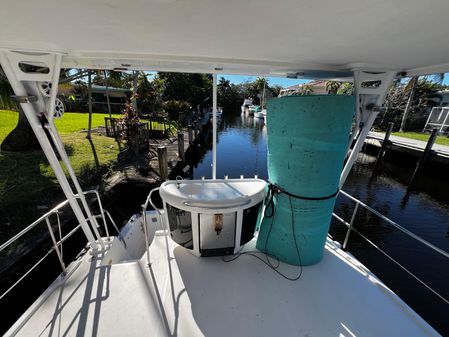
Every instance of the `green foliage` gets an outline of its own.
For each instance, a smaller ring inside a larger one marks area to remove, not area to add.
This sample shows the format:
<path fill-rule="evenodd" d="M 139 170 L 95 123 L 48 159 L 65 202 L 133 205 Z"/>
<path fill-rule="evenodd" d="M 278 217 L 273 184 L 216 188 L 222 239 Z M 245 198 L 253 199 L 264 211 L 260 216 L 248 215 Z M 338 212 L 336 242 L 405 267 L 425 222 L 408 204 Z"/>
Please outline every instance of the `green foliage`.
<path fill-rule="evenodd" d="M 344 82 L 339 88 L 337 92 L 337 94 L 342 95 L 353 95 L 354 89 L 354 84 L 350 82 Z"/>
<path fill-rule="evenodd" d="M 139 147 L 139 123 L 140 119 L 136 110 L 133 103 L 125 102 L 125 107 L 123 111 L 123 115 L 122 122 L 126 126 L 121 136 L 122 139 L 125 140 L 128 147 L 130 149 L 136 153 L 138 153 Z M 132 100 L 137 99 L 137 94 L 132 95 Z"/>
<path fill-rule="evenodd" d="M 271 93 L 273 98 L 274 97 L 278 97 L 280 93 L 280 92 L 282 89 L 282 87 L 278 85 L 273 85 L 275 86 L 269 86 L 268 89 Z"/>
<path fill-rule="evenodd" d="M 312 86 L 308 84 L 304 84 L 302 87 L 302 90 L 298 93 L 301 95 L 309 95 L 313 94 L 313 88 Z"/>
<path fill-rule="evenodd" d="M 425 124 L 431 106 L 438 105 L 438 101 L 436 92 L 442 89 L 442 85 L 434 81 L 430 78 L 422 77 L 417 80 L 406 122 L 406 129 L 410 131 L 415 131 L 422 130 Z M 411 89 L 406 85 L 400 82 L 396 82 L 390 89 L 385 99 L 384 107 L 386 109 L 378 115 L 374 125 L 380 129 L 385 130 L 389 122 L 393 122 L 395 126 L 395 130 L 400 128 L 401 120 L 405 110 Z"/>
<path fill-rule="evenodd" d="M 342 84 L 341 82 L 335 81 L 326 81 L 325 85 L 327 93 L 330 94 L 337 94 L 338 91 Z"/>
<path fill-rule="evenodd" d="M 180 120 L 179 119 L 179 115 L 182 114 L 188 113 L 192 110 L 192 106 L 186 101 L 178 100 L 168 100 L 162 104 L 163 111 L 168 115 L 169 119 L 176 121 Z"/>
<path fill-rule="evenodd" d="M 244 100 L 244 96 L 240 90 L 239 91 L 239 86 L 230 83 L 230 81 L 225 79 L 226 78 L 221 78 L 217 86 L 217 95 L 218 105 L 222 107 L 226 111 L 233 111 L 240 112 L 240 106 Z"/>
<path fill-rule="evenodd" d="M 156 112 L 160 110 L 165 89 L 165 80 L 158 77 L 154 78 L 150 83 L 146 74 L 143 72 L 139 74 L 138 82 L 138 86 L 137 90 L 138 96 L 138 105 L 143 113 Z"/>
<path fill-rule="evenodd" d="M 190 106 L 195 107 L 207 101 L 211 104 L 212 88 L 212 76 L 208 74 L 169 73 L 165 72 L 161 72 L 156 75 L 156 78 L 163 81 L 165 89 L 162 97 L 164 101 L 174 100 L 177 101 L 184 101 L 190 104 Z"/>
<path fill-rule="evenodd" d="M 122 88 L 130 89 L 133 85 L 133 72 L 125 72 L 106 70 L 106 75 L 107 83 L 109 87 Z M 92 81 L 93 84 L 104 86 L 106 85 L 104 74 L 103 70 L 96 71 Z"/>

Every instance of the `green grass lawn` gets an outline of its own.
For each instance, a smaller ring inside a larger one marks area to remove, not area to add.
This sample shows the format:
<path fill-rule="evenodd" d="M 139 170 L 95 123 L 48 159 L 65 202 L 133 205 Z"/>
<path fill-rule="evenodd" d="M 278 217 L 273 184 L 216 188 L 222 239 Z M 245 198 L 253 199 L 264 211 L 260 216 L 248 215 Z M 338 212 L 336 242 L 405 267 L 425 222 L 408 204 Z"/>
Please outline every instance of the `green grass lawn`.
<path fill-rule="evenodd" d="M 0 227 L 0 235 L 10 231 L 16 233 L 16 227 L 20 229 L 45 212 L 45 207 L 52 207 L 64 198 L 52 170 L 43 154 L 39 151 L 23 153 L 2 152 L 0 154 L 0 226 L 5 224 L 9 228 Z M 114 139 L 97 134 L 92 134 L 92 145 L 86 138 L 86 134 L 83 130 L 87 129 L 88 114 L 82 113 L 66 113 L 62 119 L 56 120 L 56 125 L 60 133 L 74 169 L 84 188 L 94 187 L 101 181 L 103 176 L 111 172 L 111 168 L 117 160 L 118 146 Z M 0 143 L 16 125 L 18 118 L 18 112 L 4 110 L 0 110 Z M 92 124 L 94 128 L 104 124 L 104 118 L 108 114 L 93 114 Z"/>
<path fill-rule="evenodd" d="M 430 134 L 426 134 L 415 132 L 394 132 L 393 135 L 401 137 L 419 140 L 426 142 L 427 142 L 430 136 Z M 449 146 L 449 138 L 445 136 L 437 136 L 436 143 L 436 144 L 447 145 Z"/>
<path fill-rule="evenodd" d="M 51 208 L 64 199 L 61 189 L 47 160 L 41 151 L 27 152 L 20 153 L 0 151 L 0 244 L 3 237 L 9 237 L 14 233 L 23 228 L 45 212 L 47 208 Z M 113 172 L 119 151 L 117 143 L 114 139 L 96 133 L 92 133 L 92 144 L 86 138 L 86 132 L 88 124 L 88 113 L 65 113 L 63 118 L 54 120 L 60 134 L 73 167 L 83 189 L 93 188 L 102 182 L 107 175 Z M 10 110 L 0 110 L 0 144 L 16 125 L 18 120 L 18 113 Z M 110 115 L 95 112 L 92 116 L 92 128 L 104 125 L 104 118 Z M 153 121 L 153 129 L 163 129 L 162 125 Z M 123 115 L 119 114 L 112 117 L 119 118 Z M 173 132 L 176 132 L 176 128 L 172 128 Z"/>

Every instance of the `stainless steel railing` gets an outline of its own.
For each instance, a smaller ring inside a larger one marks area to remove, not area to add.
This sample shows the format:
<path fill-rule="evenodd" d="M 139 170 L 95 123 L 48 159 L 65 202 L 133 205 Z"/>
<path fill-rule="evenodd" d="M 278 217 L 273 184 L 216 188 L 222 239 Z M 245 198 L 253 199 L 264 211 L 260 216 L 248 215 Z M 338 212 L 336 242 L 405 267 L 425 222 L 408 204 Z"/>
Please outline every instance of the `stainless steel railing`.
<path fill-rule="evenodd" d="M 12 285 L 4 292 L 0 296 L 0 300 L 12 290 L 28 275 L 54 251 L 56 252 L 62 271 L 63 276 L 67 273 L 66 267 L 63 258 L 63 248 L 62 244 L 76 232 L 82 226 L 79 224 L 70 231 L 70 232 L 63 236 L 61 230 L 61 225 L 59 213 L 64 207 L 68 205 L 69 201 L 65 200 L 43 215 L 21 231 L 5 242 L 0 245 L 0 252 L 5 250 L 31 230 L 45 221 L 52 243 L 51 249 L 35 264 L 30 268 Z M 95 194 L 100 214 L 94 215 L 96 219 L 101 218 L 103 221 L 104 230 L 108 241 L 110 240 L 110 236 L 107 224 L 106 215 L 114 228 L 119 232 L 118 228 L 115 223 L 109 212 L 103 208 L 98 190 L 90 190 L 83 192 L 84 195 Z M 50 219 L 52 216 L 56 216 L 58 227 L 58 239 L 56 238 Z M 79 194 L 74 196 L 79 199 Z M 87 218 L 86 221 L 90 222 Z M 91 223 L 92 226 L 96 225 Z"/>
<path fill-rule="evenodd" d="M 449 300 L 436 291 L 420 278 L 412 273 L 412 272 L 401 264 L 389 254 L 383 250 L 354 227 L 356 216 L 360 207 L 365 209 L 408 236 L 428 247 L 435 252 L 449 259 L 449 253 L 443 250 L 408 230 L 371 207 L 347 193 L 341 190 L 340 194 L 356 203 L 349 223 L 333 212 L 333 217 L 343 224 L 347 226 L 347 230 L 342 248 L 345 249 L 352 231 L 355 232 L 376 249 L 391 261 L 417 281 L 422 285 L 447 304 L 449 304 Z"/>
<path fill-rule="evenodd" d="M 151 263 L 150 258 L 148 230 L 147 227 L 147 221 L 146 214 L 149 203 L 153 208 L 155 210 L 156 210 L 160 218 L 161 218 L 161 210 L 156 207 L 153 202 L 151 198 L 153 194 L 154 193 L 159 190 L 159 186 L 151 190 L 148 195 L 145 202 L 142 206 L 143 228 L 145 239 L 146 253 L 148 264 L 149 266 Z"/>

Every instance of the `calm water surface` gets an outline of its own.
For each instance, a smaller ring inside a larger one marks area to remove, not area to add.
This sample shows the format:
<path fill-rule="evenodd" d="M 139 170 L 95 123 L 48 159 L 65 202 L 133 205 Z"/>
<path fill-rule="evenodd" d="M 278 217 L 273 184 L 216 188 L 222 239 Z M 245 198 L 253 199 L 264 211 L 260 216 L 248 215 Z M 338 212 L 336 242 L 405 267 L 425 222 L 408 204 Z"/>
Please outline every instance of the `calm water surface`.
<path fill-rule="evenodd" d="M 449 253 L 449 205 L 435 200 L 427 194 L 418 192 L 407 194 L 407 187 L 391 177 L 380 174 L 373 177 L 371 167 L 375 158 L 362 154 L 342 189 L 411 231 Z M 412 239 L 375 216 L 359 208 L 354 227 L 365 235 L 373 242 L 445 297 L 449 299 L 449 261 L 420 243 Z M 217 152 L 217 178 L 227 176 L 237 178 L 242 174 L 246 177 L 252 177 L 256 174 L 262 178 L 267 179 L 267 130 L 262 120 L 243 116 L 224 116 L 219 125 Z M 352 233 L 346 249 L 354 255 L 427 321 L 443 335 L 449 335 L 449 322 L 446 316 L 449 306 L 374 248 L 357 234 Z M 335 212 L 349 222 L 354 208 L 354 203 L 341 195 L 337 199 Z M 212 156 L 209 150 L 194 170 L 194 178 L 211 177 L 211 168 Z M 334 220 L 331 225 L 330 234 L 336 240 L 343 242 L 346 231 L 345 227 Z"/>

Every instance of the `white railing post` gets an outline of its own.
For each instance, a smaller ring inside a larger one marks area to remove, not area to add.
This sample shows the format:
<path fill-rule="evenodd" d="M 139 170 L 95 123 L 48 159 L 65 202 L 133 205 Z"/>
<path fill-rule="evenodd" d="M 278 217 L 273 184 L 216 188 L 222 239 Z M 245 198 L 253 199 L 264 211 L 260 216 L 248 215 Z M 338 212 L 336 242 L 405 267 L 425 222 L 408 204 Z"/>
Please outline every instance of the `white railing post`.
<path fill-rule="evenodd" d="M 56 253 L 64 275 L 65 274 L 67 273 L 66 268 L 63 260 L 62 255 L 55 237 L 48 217 L 45 219 L 51 239 L 52 240 L 54 249 Z"/>
<path fill-rule="evenodd" d="M 349 239 L 350 234 L 352 230 L 358 209 L 359 205 L 359 203 L 356 203 L 355 209 L 354 209 L 348 229 L 343 243 L 342 248 L 345 249 L 348 241 Z"/>

